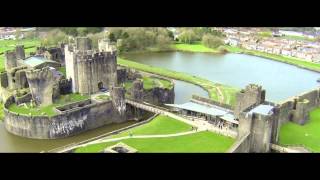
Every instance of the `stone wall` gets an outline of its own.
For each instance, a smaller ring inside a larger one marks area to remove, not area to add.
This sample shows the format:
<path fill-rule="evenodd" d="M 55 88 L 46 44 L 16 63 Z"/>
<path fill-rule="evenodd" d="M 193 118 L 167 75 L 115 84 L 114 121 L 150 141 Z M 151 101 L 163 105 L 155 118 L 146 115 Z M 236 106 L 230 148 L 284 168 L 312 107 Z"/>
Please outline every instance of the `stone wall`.
<path fill-rule="evenodd" d="M 279 119 L 281 124 L 291 121 L 300 124 L 305 124 L 309 118 L 309 112 L 320 105 L 320 89 L 316 89 L 306 92 L 305 92 L 295 97 L 293 97 L 279 103 L 278 104 L 280 111 Z"/>
<path fill-rule="evenodd" d="M 0 81 L 1 85 L 0 83 L 1 87 L 6 88 L 8 87 L 8 79 L 7 72 L 2 72 L 0 75 Z"/>
<path fill-rule="evenodd" d="M 117 79 L 119 84 L 121 84 L 125 82 L 127 78 L 127 70 L 124 68 L 118 68 L 117 71 Z"/>
<path fill-rule="evenodd" d="M 263 103 L 265 100 L 265 91 L 261 86 L 253 84 L 249 84 L 246 88 L 237 93 L 236 98 L 236 103 L 234 113 L 236 117 L 238 117 L 240 113 L 249 107 L 253 105 L 257 105 Z"/>
<path fill-rule="evenodd" d="M 17 105 L 27 102 L 30 102 L 31 101 L 32 97 L 31 93 L 27 93 L 29 94 L 26 94 L 20 97 L 15 97 L 15 101 Z"/>
<path fill-rule="evenodd" d="M 277 143 L 278 139 L 280 126 L 279 117 L 279 107 L 272 107 L 272 114 L 266 115 L 253 112 L 249 113 L 255 106 L 252 106 L 240 113 L 239 118 L 238 135 L 238 139 L 239 139 L 248 134 L 250 134 L 248 138 L 250 139 L 250 143 L 248 144 L 250 152 L 270 152 L 270 143 Z"/>
<path fill-rule="evenodd" d="M 211 99 L 206 98 L 196 95 L 192 95 L 192 97 L 191 101 L 196 100 L 194 101 L 199 101 L 210 105 L 214 105 L 225 108 L 231 110 L 233 110 L 233 107 L 231 105 L 222 103 L 217 101 L 215 101 Z"/>
<path fill-rule="evenodd" d="M 163 88 L 157 87 L 154 88 L 150 90 L 144 90 L 144 96 L 143 100 L 146 102 L 157 105 L 168 104 L 173 104 L 174 102 L 175 96 L 174 87 L 170 89 Z"/>
<path fill-rule="evenodd" d="M 15 49 L 16 54 L 16 58 L 19 59 L 23 59 L 21 60 L 25 59 L 25 54 L 24 45 L 17 45 Z"/>
<path fill-rule="evenodd" d="M 17 62 L 16 53 L 13 51 L 6 51 L 4 56 L 5 58 L 5 69 L 8 70 L 12 68 L 18 67 L 17 66 Z"/>
<path fill-rule="evenodd" d="M 86 105 L 84 107 L 72 109 L 57 115 L 49 117 L 50 116 L 30 116 L 8 111 L 9 104 L 15 103 L 14 97 L 12 95 L 6 102 L 4 106 L 5 117 L 4 121 L 6 129 L 10 132 L 16 135 L 25 137 L 29 138 L 40 139 L 53 139 L 66 137 L 78 134 L 85 131 L 106 125 L 106 124 L 115 123 L 126 121 L 125 119 L 119 119 L 120 117 L 114 109 L 111 101 L 107 101 L 99 103 L 95 103 Z"/>
<path fill-rule="evenodd" d="M 73 92 L 78 92 L 82 94 L 90 94 L 95 93 L 99 91 L 101 87 L 111 89 L 111 87 L 118 85 L 117 70 L 117 51 L 103 52 L 97 52 L 91 49 L 91 40 L 87 38 L 77 38 L 76 43 L 76 49 L 72 46 L 66 46 L 65 50 L 65 54 L 67 74 L 67 79 L 72 79 L 73 88 Z"/>
<path fill-rule="evenodd" d="M 228 151 L 230 153 L 249 153 L 250 151 L 250 143 L 251 145 L 250 138 L 250 133 L 246 133 L 246 134 L 236 140 L 236 141 Z"/>
<path fill-rule="evenodd" d="M 59 82 L 60 95 L 61 94 L 68 94 L 72 92 L 72 80 L 70 79 L 61 79 Z"/>
<path fill-rule="evenodd" d="M 47 67 L 40 70 L 30 70 L 26 72 L 27 77 L 30 88 L 31 93 L 33 97 L 33 98 L 38 105 L 40 105 L 44 106 L 52 104 L 53 100 L 54 88 L 55 82 L 56 84 L 52 71 Z"/>

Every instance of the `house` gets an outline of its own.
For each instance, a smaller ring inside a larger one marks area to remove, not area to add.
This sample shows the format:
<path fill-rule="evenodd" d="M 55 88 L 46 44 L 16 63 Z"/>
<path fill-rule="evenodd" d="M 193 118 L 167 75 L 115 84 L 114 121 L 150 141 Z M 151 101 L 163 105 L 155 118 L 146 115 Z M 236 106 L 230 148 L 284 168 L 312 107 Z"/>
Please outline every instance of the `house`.
<path fill-rule="evenodd" d="M 281 51 L 281 55 L 290 56 L 291 56 L 291 49 L 282 49 Z"/>

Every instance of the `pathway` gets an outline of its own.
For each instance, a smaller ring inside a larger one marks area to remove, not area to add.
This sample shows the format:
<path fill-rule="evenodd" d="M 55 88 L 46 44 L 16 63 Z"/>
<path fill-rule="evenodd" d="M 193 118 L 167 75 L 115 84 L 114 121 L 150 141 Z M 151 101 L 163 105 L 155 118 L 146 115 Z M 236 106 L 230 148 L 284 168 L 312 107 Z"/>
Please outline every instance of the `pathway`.
<path fill-rule="evenodd" d="M 195 133 L 203 131 L 206 131 L 203 129 L 199 130 L 196 130 L 184 132 L 172 134 L 168 134 L 154 135 L 135 135 L 122 137 L 116 138 L 108 139 L 108 137 L 91 142 L 88 143 L 83 145 L 77 146 L 79 147 L 83 147 L 92 144 L 104 143 L 108 142 L 112 142 L 119 141 L 127 139 L 139 139 L 156 138 L 163 138 L 174 137 L 186 135 Z"/>

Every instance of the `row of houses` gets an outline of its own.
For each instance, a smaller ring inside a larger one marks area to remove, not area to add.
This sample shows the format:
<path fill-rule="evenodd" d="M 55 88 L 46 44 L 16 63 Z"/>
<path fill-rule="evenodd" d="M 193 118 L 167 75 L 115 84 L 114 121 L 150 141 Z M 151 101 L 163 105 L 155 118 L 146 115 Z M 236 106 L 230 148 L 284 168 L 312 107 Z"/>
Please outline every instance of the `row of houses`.
<path fill-rule="evenodd" d="M 6 28 L 2 27 L 1 29 L 0 27 L 0 40 L 13 40 L 20 39 L 24 38 L 24 33 L 32 31 L 34 31 L 37 29 L 33 27 L 25 28 L 12 28 L 8 27 Z M 17 37 L 17 29 L 18 31 L 19 29 L 20 33 L 19 37 Z"/>
<path fill-rule="evenodd" d="M 311 42 L 296 40 L 282 39 L 284 38 L 268 37 L 262 38 L 256 35 L 256 31 L 249 33 L 251 32 L 243 33 L 239 33 L 242 31 L 237 31 L 233 29 L 228 29 L 224 31 L 226 35 L 225 43 L 234 46 L 239 46 L 249 50 L 255 50 L 268 53 L 273 54 L 288 56 L 303 59 L 307 61 L 316 62 L 320 62 L 320 43 L 316 42 Z"/>

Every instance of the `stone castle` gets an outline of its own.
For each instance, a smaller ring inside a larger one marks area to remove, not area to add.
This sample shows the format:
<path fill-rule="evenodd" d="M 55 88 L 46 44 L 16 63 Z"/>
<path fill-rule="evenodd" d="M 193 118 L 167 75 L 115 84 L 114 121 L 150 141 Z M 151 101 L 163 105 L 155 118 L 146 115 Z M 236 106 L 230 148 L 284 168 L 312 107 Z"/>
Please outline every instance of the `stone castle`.
<path fill-rule="evenodd" d="M 78 92 L 82 94 L 90 94 L 98 92 L 100 89 L 105 88 L 110 89 L 118 85 L 117 80 L 117 55 L 116 50 L 110 49 L 107 44 L 104 43 L 104 41 L 99 41 L 99 51 L 92 50 L 91 41 L 89 38 L 78 38 L 76 44 L 76 45 L 65 46 L 65 54 L 67 74 L 67 79 L 71 78 L 73 86 L 72 89 L 73 92 Z"/>
<path fill-rule="evenodd" d="M 60 47 L 52 48 L 38 47 L 36 53 L 26 58 L 24 46 L 16 46 L 15 51 L 7 51 L 5 54 L 5 67 L 6 71 L 0 74 L 0 84 L 2 100 L 4 103 L 4 111 L 5 115 L 4 122 L 6 129 L 13 134 L 25 137 L 39 139 L 51 139 L 67 137 L 108 124 L 124 122 L 146 113 L 142 110 L 138 110 L 130 105 L 126 104 L 126 91 L 123 85 L 124 81 L 130 80 L 134 81 L 141 76 L 138 72 L 131 73 L 130 68 L 117 68 L 117 50 L 105 39 L 98 41 L 98 49 L 92 48 L 92 43 L 90 39 L 85 37 L 77 37 L 74 44 L 61 45 Z M 64 104 L 54 108 L 55 114 L 50 116 L 44 113 L 40 115 L 21 114 L 9 110 L 9 107 L 14 104 L 18 106 L 26 106 L 34 104 L 37 107 L 47 107 L 59 100 L 59 96 L 71 93 L 78 93 L 90 97 L 88 99 L 77 102 Z M 134 92 L 132 99 L 138 100 L 145 100 L 158 103 L 173 102 L 174 98 L 174 89 L 164 90 L 160 88 L 156 88 L 146 93 L 151 96 L 144 97 L 142 88 L 140 94 L 140 99 L 138 99 Z M 94 99 L 100 94 L 108 94 L 109 98 L 102 100 Z M 58 70 L 61 66 L 66 66 L 66 76 Z"/>

